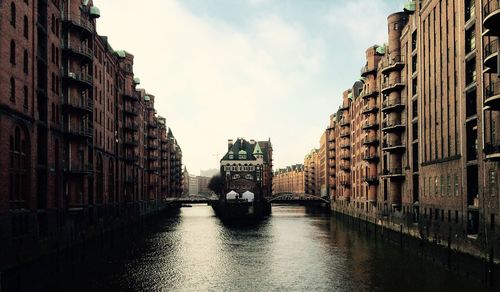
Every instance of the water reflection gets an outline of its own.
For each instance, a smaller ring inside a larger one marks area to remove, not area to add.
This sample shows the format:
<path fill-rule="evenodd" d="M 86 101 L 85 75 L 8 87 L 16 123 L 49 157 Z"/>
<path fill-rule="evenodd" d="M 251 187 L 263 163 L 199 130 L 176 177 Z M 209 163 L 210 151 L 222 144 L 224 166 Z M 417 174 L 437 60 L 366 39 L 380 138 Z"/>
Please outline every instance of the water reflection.
<path fill-rule="evenodd" d="M 146 229 L 138 234 L 124 234 L 118 241 L 103 249 L 98 257 L 87 257 L 85 261 L 74 263 L 70 268 L 55 273 L 26 290 L 49 290 L 86 291 L 94 290 L 153 291 L 301 291 L 307 290 L 328 291 L 478 291 L 483 288 L 458 277 L 425 261 L 398 250 L 398 248 L 387 243 L 378 242 L 345 223 L 300 207 L 274 206 L 272 216 L 257 225 L 245 226 L 228 226 L 221 223 L 208 205 L 182 209 L 180 215 L 150 223 Z"/>

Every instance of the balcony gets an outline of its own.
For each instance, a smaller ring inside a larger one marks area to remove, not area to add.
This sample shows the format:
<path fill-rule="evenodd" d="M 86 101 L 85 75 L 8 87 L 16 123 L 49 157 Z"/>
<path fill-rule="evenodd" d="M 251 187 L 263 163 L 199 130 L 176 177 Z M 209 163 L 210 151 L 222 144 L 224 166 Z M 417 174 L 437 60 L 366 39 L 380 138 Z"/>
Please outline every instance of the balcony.
<path fill-rule="evenodd" d="M 375 66 L 371 67 L 366 64 L 366 65 L 362 67 L 360 73 L 362 77 L 365 77 L 371 74 L 375 74 L 377 72 L 377 68 Z"/>
<path fill-rule="evenodd" d="M 500 110 L 500 81 L 490 81 L 490 82 L 485 88 L 485 92 L 484 96 L 485 100 L 484 102 L 485 106 L 487 106 L 492 110 Z"/>
<path fill-rule="evenodd" d="M 389 178 L 404 178 L 404 176 L 402 168 L 392 168 L 388 169 L 384 169 L 382 173 L 382 176 Z"/>
<path fill-rule="evenodd" d="M 498 73 L 499 71 L 498 65 L 499 47 L 499 41 L 500 40 L 496 39 L 492 41 L 491 41 L 485 46 L 484 51 L 484 60 L 485 72 L 490 73 Z"/>
<path fill-rule="evenodd" d="M 384 121 L 382 127 L 382 131 L 387 132 L 397 132 L 404 131 L 406 124 L 404 120 L 402 121 Z"/>
<path fill-rule="evenodd" d="M 401 80 L 400 78 L 396 78 L 395 80 L 391 80 L 383 83 L 382 86 L 382 94 L 387 94 L 394 91 L 401 91 L 405 86 L 405 85 Z"/>
<path fill-rule="evenodd" d="M 379 160 L 379 158 L 377 154 L 371 154 L 365 153 L 367 154 L 364 154 L 362 158 L 364 161 L 373 162 L 378 162 Z"/>
<path fill-rule="evenodd" d="M 92 174 L 93 172 L 93 166 L 90 164 L 85 164 L 81 163 L 83 164 L 74 165 L 70 164 L 66 165 L 64 169 L 65 173 L 69 174 L 70 175 L 85 175 Z"/>
<path fill-rule="evenodd" d="M 137 155 L 128 155 L 126 156 L 125 156 L 124 160 L 126 161 L 124 162 L 130 163 L 134 163 L 138 162 L 139 159 Z"/>
<path fill-rule="evenodd" d="M 348 143 L 344 143 L 340 144 L 340 146 L 341 149 L 346 149 L 350 148 L 350 144 Z"/>
<path fill-rule="evenodd" d="M 126 105 L 123 110 L 124 114 L 131 116 L 137 116 L 138 114 L 138 109 L 135 107 L 128 105 Z"/>
<path fill-rule="evenodd" d="M 362 181 L 368 183 L 370 185 L 374 185 L 379 183 L 378 176 L 373 176 L 369 175 L 367 176 L 363 176 Z"/>
<path fill-rule="evenodd" d="M 382 150 L 383 151 L 393 153 L 397 153 L 404 152 L 405 150 L 405 145 L 401 143 L 383 143 Z"/>
<path fill-rule="evenodd" d="M 93 61 L 93 51 L 89 48 L 84 46 L 80 46 L 73 44 L 63 43 L 61 47 L 62 47 L 63 52 L 72 54 L 73 55 L 77 57 L 79 57 L 86 61 L 91 62 Z"/>
<path fill-rule="evenodd" d="M 350 120 L 345 118 L 342 118 L 340 121 L 340 126 L 346 126 L 350 125 Z"/>
<path fill-rule="evenodd" d="M 341 160 L 350 160 L 351 158 L 351 157 L 350 153 L 341 153 L 340 156 Z"/>
<path fill-rule="evenodd" d="M 147 149 L 150 150 L 157 150 L 158 148 L 158 144 L 156 143 L 150 143 L 149 145 L 148 143 Z"/>
<path fill-rule="evenodd" d="M 64 96 L 61 96 L 61 105 L 66 108 L 84 112 L 85 113 L 92 113 L 93 111 L 93 102 L 91 98 L 87 98 L 80 96 L 73 96 L 75 95 L 66 96 L 62 95 Z"/>
<path fill-rule="evenodd" d="M 499 140 L 496 144 L 487 142 L 484 147 L 485 158 L 486 160 L 495 161 L 500 161 L 500 142 Z"/>
<path fill-rule="evenodd" d="M 364 123 L 363 124 L 362 129 L 365 130 L 374 130 L 378 129 L 379 125 L 377 122 L 373 121 L 372 122 L 368 121 Z"/>
<path fill-rule="evenodd" d="M 68 69 L 65 69 L 61 70 L 62 77 L 67 80 L 78 84 L 83 86 L 92 87 L 93 83 L 93 79 L 91 75 L 84 73 L 77 73 L 66 70 Z"/>
<path fill-rule="evenodd" d="M 350 180 L 349 180 L 344 179 L 340 181 L 340 184 L 345 187 L 349 188 L 351 185 Z"/>
<path fill-rule="evenodd" d="M 498 35 L 500 32 L 500 1 L 496 0 L 486 0 L 483 9 L 483 26 L 488 30 L 489 30 L 488 34 L 491 35 Z"/>
<path fill-rule="evenodd" d="M 385 113 L 392 112 L 401 112 L 405 107 L 405 106 L 401 101 L 395 100 L 389 101 L 391 100 L 384 100 L 382 104 L 382 112 L 387 112 Z"/>
<path fill-rule="evenodd" d="M 375 97 L 380 93 L 376 90 L 373 90 L 369 89 L 371 90 L 364 91 L 361 93 L 361 97 L 364 99 L 373 98 L 371 97 Z"/>
<path fill-rule="evenodd" d="M 137 132 L 139 128 L 138 123 L 134 122 L 126 122 L 124 126 L 124 129 L 127 131 L 133 132 Z"/>
<path fill-rule="evenodd" d="M 91 128 L 83 127 L 69 124 L 65 124 L 62 126 L 63 132 L 74 138 L 76 138 L 91 139 L 93 136 L 93 131 Z"/>
<path fill-rule="evenodd" d="M 342 130 L 340 134 L 340 136 L 341 138 L 350 137 L 350 131 L 348 130 Z"/>
<path fill-rule="evenodd" d="M 125 99 L 128 99 L 134 101 L 138 101 L 139 99 L 137 95 L 132 93 L 133 94 L 129 94 L 125 93 L 123 95 Z"/>
<path fill-rule="evenodd" d="M 382 74 L 387 75 L 391 72 L 395 71 L 399 71 L 404 68 L 405 65 L 404 60 L 404 56 L 400 56 L 396 55 L 397 56 L 390 56 L 388 60 L 387 61 L 387 66 L 384 67 L 381 71 Z"/>
<path fill-rule="evenodd" d="M 350 166 L 348 165 L 340 165 L 340 169 L 345 172 L 350 172 L 351 170 Z"/>
<path fill-rule="evenodd" d="M 339 110 L 344 111 L 349 109 L 349 106 L 348 105 L 344 105 L 343 102 L 339 108 Z"/>
<path fill-rule="evenodd" d="M 73 27 L 80 30 L 88 36 L 92 35 L 94 28 L 91 22 L 82 18 L 82 17 L 74 15 L 68 14 L 63 14 L 61 18 L 62 24 L 68 27 Z"/>
<path fill-rule="evenodd" d="M 137 138 L 135 137 L 126 137 L 124 140 L 124 146 L 129 147 L 135 147 L 139 145 L 139 142 Z"/>
<path fill-rule="evenodd" d="M 379 141 L 379 139 L 377 138 L 365 138 L 362 143 L 366 146 L 371 145 L 378 145 Z"/>
<path fill-rule="evenodd" d="M 365 106 L 364 106 L 362 110 L 362 114 L 366 114 L 377 113 L 378 111 L 378 107 L 376 105 L 370 106 L 371 105 L 367 105 Z"/>

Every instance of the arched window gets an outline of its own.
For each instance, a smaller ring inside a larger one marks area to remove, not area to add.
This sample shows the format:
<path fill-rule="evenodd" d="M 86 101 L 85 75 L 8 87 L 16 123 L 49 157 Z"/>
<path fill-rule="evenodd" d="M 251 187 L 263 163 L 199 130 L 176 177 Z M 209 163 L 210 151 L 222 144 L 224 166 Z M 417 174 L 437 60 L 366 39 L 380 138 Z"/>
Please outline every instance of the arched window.
<path fill-rule="evenodd" d="M 11 2 L 11 15 L 10 22 L 13 27 L 16 27 L 16 7 L 14 3 L 15 2 Z"/>
<path fill-rule="evenodd" d="M 23 105 L 26 110 L 28 107 L 29 102 L 28 99 L 28 88 L 29 87 L 25 86 L 23 88 L 23 94 L 24 100 Z"/>
<path fill-rule="evenodd" d="M 24 50 L 23 59 L 23 71 L 27 74 L 29 70 L 28 69 L 28 51 L 26 50 Z"/>
<path fill-rule="evenodd" d="M 23 21 L 24 27 L 23 25 L 24 37 L 27 38 L 28 38 L 29 33 L 28 22 L 28 17 L 25 15 L 23 19 Z"/>
<path fill-rule="evenodd" d="M 16 45 L 14 41 L 15 40 L 11 40 L 10 47 L 10 63 L 13 65 L 17 64 L 16 63 Z"/>
<path fill-rule="evenodd" d="M 15 102 L 16 98 L 15 96 L 16 96 L 15 88 L 16 84 L 15 86 L 15 81 L 13 77 L 11 77 L 10 82 L 10 100 L 14 102 Z"/>

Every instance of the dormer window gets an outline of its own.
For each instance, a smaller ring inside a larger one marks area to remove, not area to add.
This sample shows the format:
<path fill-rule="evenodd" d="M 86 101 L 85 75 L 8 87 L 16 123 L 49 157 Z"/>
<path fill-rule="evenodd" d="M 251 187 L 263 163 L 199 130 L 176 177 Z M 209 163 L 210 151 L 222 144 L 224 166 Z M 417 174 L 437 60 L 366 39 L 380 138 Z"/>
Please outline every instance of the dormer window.
<path fill-rule="evenodd" d="M 229 154 L 228 158 L 229 156 L 229 159 L 234 159 L 234 155 L 232 151 L 230 151 Z"/>
<path fill-rule="evenodd" d="M 247 158 L 247 152 L 245 150 L 241 150 L 238 152 L 238 156 L 240 160 L 246 160 Z"/>

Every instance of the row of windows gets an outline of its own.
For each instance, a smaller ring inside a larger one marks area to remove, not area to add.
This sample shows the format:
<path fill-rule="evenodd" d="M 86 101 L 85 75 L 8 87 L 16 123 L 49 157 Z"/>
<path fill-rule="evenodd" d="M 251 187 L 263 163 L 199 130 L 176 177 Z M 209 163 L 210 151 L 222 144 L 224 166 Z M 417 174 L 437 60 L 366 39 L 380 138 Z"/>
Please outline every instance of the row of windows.
<path fill-rule="evenodd" d="M 459 194 L 459 179 L 457 174 L 453 175 L 448 175 L 445 177 L 444 175 L 431 177 L 424 177 L 423 180 L 422 188 L 424 196 L 440 195 L 442 196 L 446 195 L 451 196 L 453 195 L 458 196 Z"/>
<path fill-rule="evenodd" d="M 255 166 L 236 166 L 232 165 L 234 166 L 224 166 L 224 171 L 255 171 Z"/>

